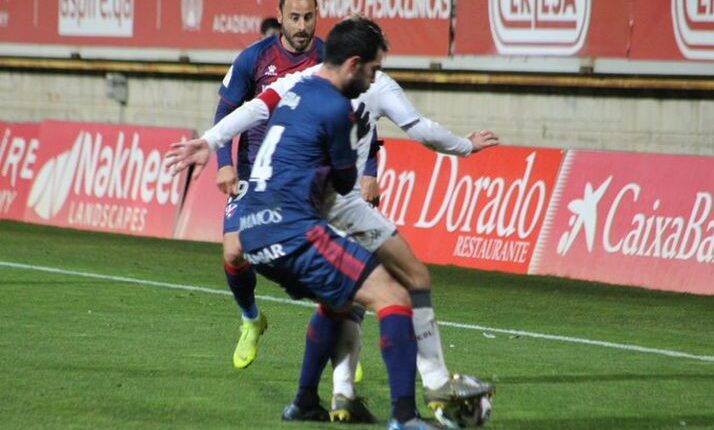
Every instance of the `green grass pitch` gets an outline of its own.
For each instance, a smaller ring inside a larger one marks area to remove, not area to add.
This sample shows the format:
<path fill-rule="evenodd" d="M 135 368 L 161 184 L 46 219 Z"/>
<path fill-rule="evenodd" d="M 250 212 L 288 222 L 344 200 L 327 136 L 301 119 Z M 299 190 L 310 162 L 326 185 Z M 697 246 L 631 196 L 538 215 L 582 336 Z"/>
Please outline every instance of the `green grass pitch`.
<path fill-rule="evenodd" d="M 220 245 L 140 238 L 75 231 L 0 221 L 0 429 L 301 429 L 346 428 L 336 424 L 300 424 L 280 422 L 280 411 L 294 396 L 310 307 L 272 300 L 288 298 L 278 286 L 261 279 L 257 291 L 259 305 L 268 316 L 270 327 L 262 339 L 257 362 L 241 372 L 232 368 L 231 354 L 238 335 L 239 313 L 224 284 Z M 445 267 L 432 267 L 435 308 L 440 321 L 447 362 L 452 371 L 477 375 L 497 384 L 491 429 L 714 429 L 714 297 L 698 297 L 550 278 L 518 276 Z M 387 380 L 378 347 L 376 320 L 372 315 L 365 320 L 363 358 L 366 379 L 358 388 L 382 422 L 374 426 L 352 426 L 348 429 L 385 428 L 389 412 Z M 320 391 L 324 402 L 330 401 L 330 376 L 326 371 Z M 192 285 L 206 290 L 178 290 L 175 285 Z"/>

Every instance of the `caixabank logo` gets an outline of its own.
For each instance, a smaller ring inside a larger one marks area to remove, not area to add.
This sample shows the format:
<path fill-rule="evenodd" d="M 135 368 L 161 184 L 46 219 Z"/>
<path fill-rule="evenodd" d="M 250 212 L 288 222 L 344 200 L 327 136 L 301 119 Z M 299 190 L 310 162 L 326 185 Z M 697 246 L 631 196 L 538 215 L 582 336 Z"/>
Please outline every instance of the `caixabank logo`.
<path fill-rule="evenodd" d="M 675 37 L 679 48 L 682 54 L 686 58 L 696 60 L 714 60 L 714 2 L 710 1 L 694 0 L 672 0 L 672 17 Z"/>
<path fill-rule="evenodd" d="M 507 55 L 542 55 L 565 56 L 573 55 L 579 52 L 586 41 L 591 17 L 592 0 L 489 0 L 489 16 L 492 36 L 499 53 Z"/>

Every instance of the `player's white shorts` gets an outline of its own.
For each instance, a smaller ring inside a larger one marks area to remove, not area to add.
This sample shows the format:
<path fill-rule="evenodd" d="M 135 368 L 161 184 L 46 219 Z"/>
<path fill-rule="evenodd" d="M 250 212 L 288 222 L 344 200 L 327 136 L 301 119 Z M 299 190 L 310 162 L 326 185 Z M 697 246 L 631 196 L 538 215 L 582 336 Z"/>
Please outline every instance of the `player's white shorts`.
<path fill-rule="evenodd" d="M 336 195 L 335 199 L 328 199 L 324 210 L 328 223 L 339 231 L 354 238 L 358 243 L 368 250 L 373 253 L 385 243 L 397 230 L 396 226 L 391 222 L 376 208 L 368 204 L 361 196 L 357 189 L 344 196 Z"/>

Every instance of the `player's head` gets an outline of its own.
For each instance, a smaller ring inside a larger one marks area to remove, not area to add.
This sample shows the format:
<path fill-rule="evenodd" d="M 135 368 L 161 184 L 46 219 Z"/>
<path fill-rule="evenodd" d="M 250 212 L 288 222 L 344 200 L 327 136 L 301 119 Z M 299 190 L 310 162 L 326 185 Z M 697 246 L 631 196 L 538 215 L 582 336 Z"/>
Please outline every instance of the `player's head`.
<path fill-rule="evenodd" d="M 274 17 L 269 17 L 264 19 L 261 23 L 260 28 L 260 32 L 263 38 L 269 37 L 280 33 L 281 29 L 280 21 Z"/>
<path fill-rule="evenodd" d="M 345 84 L 342 89 L 343 94 L 349 98 L 354 98 L 368 89 L 381 65 L 384 54 L 388 49 L 387 42 L 381 29 L 376 23 L 366 18 L 356 17 L 339 22 L 330 32 L 325 43 L 324 63 L 329 67 L 340 68 L 346 77 Z"/>
<path fill-rule="evenodd" d="M 315 32 L 317 15 L 317 0 L 279 0 L 278 19 L 282 29 L 282 34 L 281 41 L 286 49 L 294 53 L 301 53 L 307 50 L 311 46 Z"/>

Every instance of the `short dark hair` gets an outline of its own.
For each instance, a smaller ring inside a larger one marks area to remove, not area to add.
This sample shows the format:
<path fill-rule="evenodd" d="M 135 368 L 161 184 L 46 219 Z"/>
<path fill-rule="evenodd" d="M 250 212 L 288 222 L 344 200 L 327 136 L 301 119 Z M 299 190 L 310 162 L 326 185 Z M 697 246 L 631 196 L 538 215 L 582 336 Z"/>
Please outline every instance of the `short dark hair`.
<path fill-rule="evenodd" d="M 349 58 L 355 56 L 359 56 L 362 62 L 370 62 L 376 58 L 378 50 L 388 51 L 388 45 L 385 37 L 380 27 L 373 21 L 369 19 L 361 17 L 355 17 L 345 20 L 335 25 L 328 35 L 325 42 L 324 55 L 324 63 L 338 66 L 343 64 Z"/>
<path fill-rule="evenodd" d="M 279 10 L 283 11 L 281 10 L 283 9 L 285 2 L 285 0 L 279 0 Z M 314 0 L 315 6 L 317 9 L 318 5 L 318 0 Z"/>
<path fill-rule="evenodd" d="M 261 23 L 260 28 L 260 32 L 261 34 L 265 34 L 269 29 L 281 29 L 281 26 L 278 20 L 274 17 L 269 17 L 264 19 Z"/>

